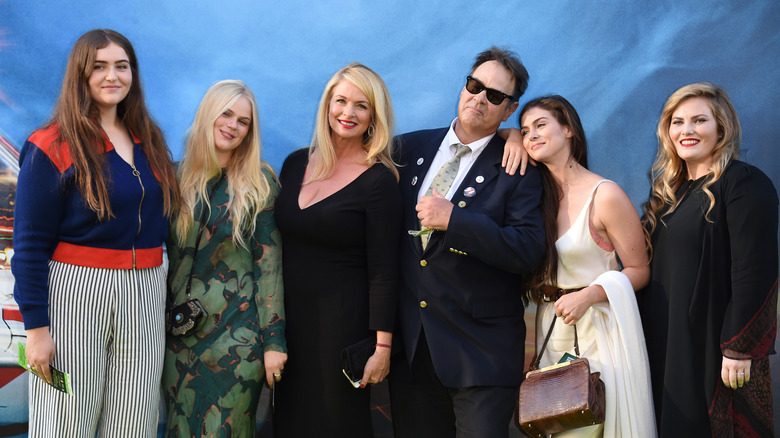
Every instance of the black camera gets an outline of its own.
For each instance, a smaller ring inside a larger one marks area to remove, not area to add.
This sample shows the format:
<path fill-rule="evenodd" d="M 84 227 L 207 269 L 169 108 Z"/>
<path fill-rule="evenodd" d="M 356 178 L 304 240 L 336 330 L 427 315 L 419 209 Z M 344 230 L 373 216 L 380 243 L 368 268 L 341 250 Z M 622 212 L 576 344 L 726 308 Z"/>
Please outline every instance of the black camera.
<path fill-rule="evenodd" d="M 205 309 L 197 299 L 191 299 L 170 309 L 166 313 L 166 331 L 170 334 L 177 337 L 188 336 L 199 330 L 204 324 L 208 315 Z"/>

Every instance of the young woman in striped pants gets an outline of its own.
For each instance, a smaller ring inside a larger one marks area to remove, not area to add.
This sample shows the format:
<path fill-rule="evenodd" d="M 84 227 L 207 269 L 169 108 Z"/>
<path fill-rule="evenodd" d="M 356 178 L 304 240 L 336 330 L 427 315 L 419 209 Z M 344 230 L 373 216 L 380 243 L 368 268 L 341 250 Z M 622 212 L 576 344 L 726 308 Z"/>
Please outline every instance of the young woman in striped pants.
<path fill-rule="evenodd" d="M 21 151 L 15 215 L 13 272 L 16 279 L 15 298 L 22 312 L 27 333 L 27 356 L 30 372 L 30 436 L 105 437 L 156 436 L 160 383 L 164 346 L 165 271 L 162 265 L 162 244 L 167 235 L 167 215 L 178 203 L 178 188 L 168 149 L 161 132 L 147 113 L 141 87 L 136 56 L 128 39 L 114 31 L 97 28 L 81 36 L 72 49 L 53 119 L 31 135 Z M 64 394 L 46 383 L 52 380 L 50 365 L 71 375 L 73 395 Z"/>

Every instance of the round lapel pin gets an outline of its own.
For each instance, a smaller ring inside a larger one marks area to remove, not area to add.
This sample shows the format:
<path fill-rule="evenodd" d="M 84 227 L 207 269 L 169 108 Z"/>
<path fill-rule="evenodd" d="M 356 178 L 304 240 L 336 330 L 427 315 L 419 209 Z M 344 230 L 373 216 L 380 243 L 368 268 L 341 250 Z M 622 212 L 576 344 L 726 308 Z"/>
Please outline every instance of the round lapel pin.
<path fill-rule="evenodd" d="M 419 158 L 418 159 L 416 163 L 418 164 L 416 165 L 422 165 L 424 163 L 424 159 L 421 157 Z"/>
<path fill-rule="evenodd" d="M 463 191 L 464 196 L 468 197 L 472 197 L 476 194 L 476 190 L 472 187 L 468 187 Z"/>
<path fill-rule="evenodd" d="M 459 206 L 457 207 L 464 208 L 466 206 L 466 202 L 464 201 L 459 201 L 457 205 Z"/>
<path fill-rule="evenodd" d="M 416 176 L 414 176 L 411 181 L 411 185 L 414 186 L 415 186 L 418 181 L 418 177 Z"/>
<path fill-rule="evenodd" d="M 484 182 L 484 177 L 481 175 L 480 175 L 475 178 L 477 179 L 475 179 L 478 184 L 480 184 Z"/>

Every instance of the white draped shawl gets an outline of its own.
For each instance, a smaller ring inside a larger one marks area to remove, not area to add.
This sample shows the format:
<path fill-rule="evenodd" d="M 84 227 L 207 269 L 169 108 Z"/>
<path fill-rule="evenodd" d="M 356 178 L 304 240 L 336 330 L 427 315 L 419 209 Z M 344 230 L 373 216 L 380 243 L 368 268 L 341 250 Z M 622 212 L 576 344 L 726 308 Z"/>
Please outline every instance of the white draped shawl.
<path fill-rule="evenodd" d="M 595 327 L 596 341 L 601 364 L 601 370 L 606 389 L 606 411 L 604 438 L 631 437 L 653 438 L 657 436 L 647 352 L 639 313 L 633 288 L 626 275 L 618 271 L 607 271 L 598 276 L 592 283 L 602 286 L 606 292 L 609 301 L 593 305 L 591 318 Z"/>

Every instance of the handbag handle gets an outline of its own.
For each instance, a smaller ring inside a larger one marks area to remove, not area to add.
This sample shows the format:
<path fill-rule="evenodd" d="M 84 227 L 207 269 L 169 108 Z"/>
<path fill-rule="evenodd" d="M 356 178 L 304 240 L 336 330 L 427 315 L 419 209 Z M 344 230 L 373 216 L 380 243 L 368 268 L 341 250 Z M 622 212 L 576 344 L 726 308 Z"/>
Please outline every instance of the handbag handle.
<path fill-rule="evenodd" d="M 558 317 L 554 315 L 550 327 L 543 343 L 541 349 L 537 354 L 534 361 L 530 367 L 529 371 L 538 370 L 542 355 L 544 351 L 551 336 L 555 324 Z M 577 332 L 576 323 L 573 325 L 574 331 L 574 344 L 575 354 L 578 358 L 580 355 Z"/>

